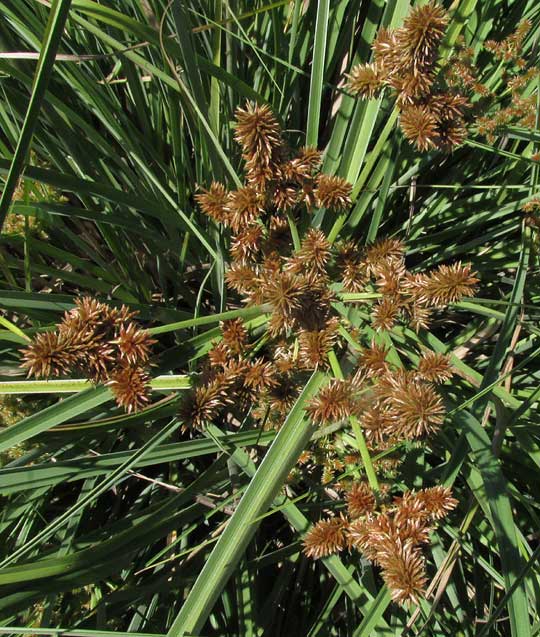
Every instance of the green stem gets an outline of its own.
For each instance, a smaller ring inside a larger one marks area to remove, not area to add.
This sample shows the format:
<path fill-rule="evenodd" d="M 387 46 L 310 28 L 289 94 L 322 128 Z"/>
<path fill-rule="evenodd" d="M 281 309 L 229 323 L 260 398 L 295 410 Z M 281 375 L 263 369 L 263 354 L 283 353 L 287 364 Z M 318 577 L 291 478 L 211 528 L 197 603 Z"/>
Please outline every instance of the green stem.
<path fill-rule="evenodd" d="M 2 325 L 10 331 L 18 336 L 28 342 L 32 340 L 21 330 L 21 329 L 6 318 L 0 315 L 0 325 Z"/>
<path fill-rule="evenodd" d="M 342 302 L 354 302 L 366 300 L 377 299 L 382 298 L 383 294 L 378 292 L 368 292 L 364 293 L 340 293 L 339 296 Z"/>
<path fill-rule="evenodd" d="M 291 233 L 294 249 L 295 251 L 299 251 L 301 247 L 301 243 L 297 227 L 292 213 L 288 212 L 287 217 Z"/>
<path fill-rule="evenodd" d="M 378 481 L 361 426 L 356 416 L 351 415 L 349 419 L 356 441 L 357 448 L 360 454 L 365 470 L 369 485 L 374 492 L 378 493 L 380 490 Z M 328 359 L 333 373 L 336 378 L 342 380 L 344 379 L 343 373 L 341 367 L 334 350 L 331 350 L 328 354 Z"/>
<path fill-rule="evenodd" d="M 338 216 L 333 225 L 328 236 L 328 240 L 331 244 L 335 241 L 347 219 L 349 213 L 343 213 Z"/>
<path fill-rule="evenodd" d="M 221 321 L 240 317 L 244 319 L 250 319 L 262 315 L 267 309 L 263 306 L 252 306 L 254 307 L 241 308 L 220 313 L 177 322 L 148 329 L 148 334 L 155 335 L 190 328 L 196 326 L 218 323 Z"/>
<path fill-rule="evenodd" d="M 88 389 L 93 386 L 91 382 L 85 379 L 65 379 L 63 380 L 44 380 L 16 381 L 0 382 L 0 394 L 37 394 L 76 393 Z M 173 390 L 188 389 L 190 386 L 190 380 L 188 376 L 184 375 L 164 375 L 152 379 L 150 384 L 153 390 Z"/>
<path fill-rule="evenodd" d="M 373 465 L 361 426 L 356 416 L 351 416 L 350 421 L 353 432 L 355 436 L 357 447 L 360 453 L 365 469 L 369 484 L 372 490 L 378 493 L 380 490 L 378 480 Z"/>

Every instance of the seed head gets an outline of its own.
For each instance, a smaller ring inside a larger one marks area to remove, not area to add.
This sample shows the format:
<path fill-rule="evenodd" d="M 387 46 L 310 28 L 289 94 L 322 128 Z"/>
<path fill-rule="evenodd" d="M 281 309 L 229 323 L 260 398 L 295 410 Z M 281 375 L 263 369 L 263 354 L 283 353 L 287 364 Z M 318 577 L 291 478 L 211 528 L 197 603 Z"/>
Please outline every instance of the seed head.
<path fill-rule="evenodd" d="M 148 361 L 150 354 L 151 346 L 158 341 L 151 338 L 148 332 L 137 327 L 135 323 L 131 322 L 126 325 L 121 325 L 117 338 L 110 342 L 118 347 L 120 359 L 126 361 L 130 364 L 135 366 Z"/>
<path fill-rule="evenodd" d="M 317 206 L 337 211 L 346 210 L 351 204 L 351 197 L 352 185 L 342 178 L 337 176 L 332 176 L 321 174 L 317 177 L 316 183 L 315 194 Z"/>
<path fill-rule="evenodd" d="M 304 548 L 304 554 L 315 559 L 318 559 L 340 551 L 346 547 L 347 541 L 346 532 L 348 525 L 348 520 L 342 516 L 319 521 L 315 524 L 306 535 L 303 542 Z"/>
<path fill-rule="evenodd" d="M 378 96 L 381 92 L 384 86 L 385 75 L 382 71 L 382 67 L 377 64 L 359 64 L 352 68 L 351 73 L 346 76 L 348 81 L 347 86 L 351 93 L 364 98 L 373 98 Z"/>
<path fill-rule="evenodd" d="M 322 388 L 318 393 L 316 397 L 311 400 L 306 410 L 314 422 L 318 424 L 326 424 L 339 421 L 350 416 L 353 410 L 353 403 L 351 387 L 350 383 L 343 380 L 334 379 L 327 386 Z"/>
<path fill-rule="evenodd" d="M 346 495 L 346 499 L 349 516 L 353 519 L 363 516 L 367 513 L 372 512 L 375 508 L 376 502 L 375 497 L 368 483 L 364 482 L 355 482 Z"/>
<path fill-rule="evenodd" d="M 228 196 L 228 192 L 223 184 L 213 181 L 209 189 L 205 190 L 194 196 L 199 205 L 203 213 L 220 223 L 226 223 L 229 217 L 229 213 L 227 209 Z"/>
<path fill-rule="evenodd" d="M 135 366 L 126 365 L 120 367 L 113 372 L 106 384 L 109 385 L 118 405 L 122 407 L 129 413 L 138 411 L 147 405 L 150 399 L 150 388 L 149 384 L 150 378 L 143 368 Z"/>

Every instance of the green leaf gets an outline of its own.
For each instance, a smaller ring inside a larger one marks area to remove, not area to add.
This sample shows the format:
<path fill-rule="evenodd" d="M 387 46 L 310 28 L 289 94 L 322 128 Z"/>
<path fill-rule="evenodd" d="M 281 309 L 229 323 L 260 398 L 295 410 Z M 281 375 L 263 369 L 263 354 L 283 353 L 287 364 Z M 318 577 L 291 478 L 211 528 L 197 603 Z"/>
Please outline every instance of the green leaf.
<path fill-rule="evenodd" d="M 24 419 L 0 432 L 0 451 L 4 451 L 17 444 L 50 429 L 55 426 L 68 420 L 79 416 L 111 399 L 112 395 L 108 388 L 102 386 L 83 391 Z"/>
<path fill-rule="evenodd" d="M 323 373 L 317 372 L 308 381 L 249 485 L 234 513 L 208 559 L 175 620 L 168 631 L 168 637 L 174 637 L 199 632 L 204 625 L 218 596 L 237 566 L 258 526 L 254 520 L 264 513 L 279 492 L 285 479 L 309 440 L 313 431 L 312 425 L 305 420 L 303 407 L 319 388 L 324 378 Z"/>
<path fill-rule="evenodd" d="M 325 64 L 330 0 L 318 0 L 315 37 L 313 48 L 313 54 L 311 70 L 311 76 L 308 107 L 308 113 L 306 137 L 306 145 L 318 147 L 318 139 L 322 92 Z"/>
<path fill-rule="evenodd" d="M 71 0 L 55 0 L 52 5 L 36 71 L 34 83 L 30 100 L 15 152 L 13 156 L 9 170 L 0 200 L 0 232 L 1 230 L 20 176 L 24 166 L 25 159 L 29 149 L 40 112 L 41 107 L 52 72 L 56 56 L 61 40 L 64 28 L 69 12 Z"/>

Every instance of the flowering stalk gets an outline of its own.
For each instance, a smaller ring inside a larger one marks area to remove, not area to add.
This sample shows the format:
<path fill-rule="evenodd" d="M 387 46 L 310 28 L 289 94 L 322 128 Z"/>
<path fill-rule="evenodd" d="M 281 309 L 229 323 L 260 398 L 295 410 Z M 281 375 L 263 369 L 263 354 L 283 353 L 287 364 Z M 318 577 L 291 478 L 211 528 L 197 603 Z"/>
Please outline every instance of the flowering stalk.
<path fill-rule="evenodd" d="M 63 379 L 65 380 L 16 381 L 0 382 L 0 395 L 17 394 L 23 395 L 38 394 L 77 393 L 93 386 L 92 382 L 86 379 Z M 152 390 L 156 391 L 188 389 L 191 385 L 190 377 L 183 375 L 163 375 L 155 378 L 150 381 L 150 386 Z"/>
<path fill-rule="evenodd" d="M 357 447 L 361 457 L 369 484 L 372 490 L 377 494 L 380 490 L 379 484 L 373 464 L 361 427 L 356 416 L 352 414 L 349 419 L 356 441 Z M 343 381 L 344 377 L 340 365 L 334 350 L 331 350 L 328 354 L 329 362 L 335 377 Z"/>

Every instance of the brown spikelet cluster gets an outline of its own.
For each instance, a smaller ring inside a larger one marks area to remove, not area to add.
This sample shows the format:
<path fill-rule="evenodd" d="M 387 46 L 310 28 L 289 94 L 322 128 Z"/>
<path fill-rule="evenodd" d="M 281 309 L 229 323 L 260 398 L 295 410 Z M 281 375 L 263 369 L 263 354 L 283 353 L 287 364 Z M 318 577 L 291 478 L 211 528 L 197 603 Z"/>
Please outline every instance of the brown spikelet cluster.
<path fill-rule="evenodd" d="M 437 431 L 444 421 L 445 407 L 434 385 L 448 380 L 452 373 L 449 362 L 445 356 L 431 351 L 423 355 L 416 370 L 406 370 L 392 367 L 385 358 L 385 349 L 374 344 L 363 350 L 358 360 L 359 365 L 355 374 L 346 380 L 333 380 L 312 399 L 305 410 L 316 424 L 330 424 L 356 415 L 363 428 L 369 445 L 374 449 L 382 450 L 403 440 L 418 440 Z"/>
<path fill-rule="evenodd" d="M 393 601 L 402 604 L 411 602 L 418 603 L 423 594 L 427 582 L 426 561 L 422 548 L 429 543 L 429 535 L 439 521 L 458 505 L 450 489 L 439 486 L 406 493 L 391 503 L 378 502 L 366 483 L 355 483 L 345 496 L 348 514 L 321 520 L 311 528 L 304 538 L 304 554 L 315 559 L 342 551 L 346 548 L 359 550 L 362 554 L 380 568 L 382 577 L 389 589 Z"/>
<path fill-rule="evenodd" d="M 400 111 L 400 126 L 405 138 L 420 151 L 425 152 L 434 149 L 450 151 L 462 144 L 467 137 L 471 126 L 475 125 L 479 133 L 493 140 L 496 131 L 511 123 L 534 128 L 536 96 L 524 96 L 524 90 L 538 73 L 538 68 L 528 66 L 522 55 L 523 42 L 532 25 L 526 20 L 518 26 L 516 31 L 500 42 L 490 41 L 485 42 L 485 51 L 490 52 L 496 60 L 506 65 L 506 77 L 501 93 L 511 91 L 511 102 L 506 108 L 495 109 L 496 97 L 481 78 L 483 74 L 474 64 L 474 51 L 459 39 L 445 59 L 440 58 L 439 51 L 450 19 L 444 8 L 435 1 L 412 8 L 401 29 L 380 29 L 372 45 L 373 63 L 356 65 L 347 77 L 349 91 L 363 98 L 378 97 L 386 87 L 391 90 Z"/>
<path fill-rule="evenodd" d="M 529 226 L 533 228 L 537 231 L 540 229 L 540 197 L 533 197 L 522 206 L 521 210 L 524 214 L 525 223 Z"/>
<path fill-rule="evenodd" d="M 309 557 L 317 559 L 336 553 L 344 549 L 347 545 L 347 531 L 349 524 L 348 520 L 343 516 L 337 516 L 326 520 L 322 520 L 315 524 L 306 536 L 304 540 L 304 553 Z"/>
<path fill-rule="evenodd" d="M 239 115 L 236 136 L 241 145 L 246 166 L 246 185 L 232 194 L 215 184 L 198 196 L 202 211 L 232 230 L 229 265 L 225 277 L 234 298 L 248 306 L 259 306 L 266 316 L 265 326 L 249 330 L 240 318 L 221 323 L 221 334 L 209 351 L 207 365 L 182 403 L 181 416 L 185 428 L 200 428 L 215 420 L 234 428 L 245 422 L 265 429 L 280 428 L 313 370 L 322 370 L 330 376 L 335 367 L 335 360 L 345 355 L 354 366 L 345 379 L 331 378 L 305 406 L 306 416 L 322 430 L 320 439 L 312 442 L 298 467 L 289 475 L 290 484 L 307 476 L 337 492 L 346 492 L 350 517 L 358 516 L 374 504 L 372 493 L 363 486 L 351 485 L 351 475 L 362 461 L 349 441 L 342 438 L 340 429 L 348 430 L 356 417 L 371 450 L 385 453 L 373 466 L 383 480 L 395 478 L 400 461 L 393 447 L 405 441 L 418 441 L 440 429 L 446 412 L 437 385 L 448 380 L 452 372 L 446 357 L 431 351 L 420 354 L 417 366 L 402 367 L 382 340 L 352 327 L 339 305 L 360 303 L 370 326 L 378 332 L 392 330 L 397 323 L 408 325 L 417 331 L 429 325 L 430 318 L 446 305 L 474 293 L 477 279 L 468 264 L 443 265 L 430 272 L 411 273 L 406 267 L 404 242 L 388 237 L 366 246 L 350 241 L 332 243 L 321 229 L 311 227 L 301 236 L 295 235 L 297 218 L 308 219 L 312 206 L 341 210 L 350 205 L 350 186 L 339 178 L 320 174 L 320 154 L 314 149 L 301 149 L 295 156 L 284 146 L 283 135 L 268 109 L 249 105 Z M 341 543 L 342 528 L 335 522 L 320 527 L 321 533 L 330 533 L 326 547 Z M 427 65 L 436 39 L 424 40 L 416 34 Z M 237 202 L 249 194 L 253 203 L 239 210 Z"/>
<path fill-rule="evenodd" d="M 389 331 L 399 320 L 405 320 L 415 330 L 428 327 L 430 317 L 434 311 L 464 298 L 474 295 L 478 280 L 470 265 L 457 262 L 450 265 L 442 265 L 430 272 L 413 274 L 405 266 L 404 245 L 397 239 L 384 239 L 364 249 L 351 250 L 349 243 L 345 247 L 345 252 L 340 256 L 344 289 L 348 292 L 355 293 L 365 289 L 367 284 L 371 282 L 374 287 L 382 296 L 375 304 L 372 310 L 372 324 L 375 329 L 381 331 Z"/>
<path fill-rule="evenodd" d="M 336 295 L 329 287 L 336 254 L 323 232 L 314 228 L 307 231 L 299 247 L 293 248 L 289 220 L 317 206 L 338 212 L 350 206 L 351 185 L 339 177 L 320 173 L 321 155 L 316 149 L 302 148 L 295 155 L 285 144 L 280 126 L 268 107 L 248 104 L 237 110 L 235 138 L 241 147 L 246 170 L 246 184 L 241 188 L 230 192 L 217 182 L 196 196 L 202 211 L 216 221 L 231 229 L 230 265 L 225 277 L 229 288 L 240 295 L 246 305 L 262 305 L 270 314 L 267 330 L 270 339 L 265 347 L 255 355 L 245 339 L 246 331 L 238 321 L 222 325 L 222 341 L 208 353 L 213 371 L 193 393 L 183 414 L 187 424 L 198 426 L 213 418 L 225 408 L 230 412 L 232 399 L 224 399 L 237 391 L 246 396 L 252 395 L 251 414 L 269 426 L 278 426 L 295 399 L 307 373 L 327 365 L 328 352 L 337 345 L 340 322 L 330 306 Z M 221 391 L 224 378 L 232 361 L 238 373 L 234 383 Z M 205 399 L 212 409 L 204 409 Z"/>
<path fill-rule="evenodd" d="M 28 369 L 28 376 L 43 377 L 59 376 L 73 373 L 83 375 L 94 383 L 105 383 L 109 385 L 118 404 L 130 412 L 139 410 L 148 403 L 150 394 L 149 377 L 147 369 L 152 347 L 155 342 L 146 331 L 139 328 L 132 320 L 136 314 L 126 307 L 114 308 L 89 297 L 84 297 L 75 300 L 75 308 L 65 314 L 55 331 L 37 334 L 23 354 L 22 367 Z"/>
<path fill-rule="evenodd" d="M 321 153 L 313 148 L 302 148 L 294 155 L 285 144 L 280 126 L 269 107 L 248 102 L 244 108 L 238 108 L 236 112 L 235 140 L 240 144 L 245 165 L 246 185 L 230 192 L 221 184 L 214 181 L 207 190 L 203 190 L 195 197 L 202 211 L 217 222 L 229 227 L 234 234 L 232 255 L 239 262 L 272 252 L 276 247 L 272 232 L 279 223 L 279 219 L 285 220 L 284 213 L 295 214 L 296 209 L 303 204 L 309 211 L 314 207 L 322 207 L 336 211 L 345 210 L 350 204 L 351 185 L 341 178 L 320 173 Z M 269 221 L 274 216 L 274 229 Z"/>
<path fill-rule="evenodd" d="M 197 197 L 204 212 L 233 231 L 230 250 L 231 262 L 225 276 L 229 288 L 248 306 L 261 306 L 269 314 L 263 348 L 250 344 L 246 328 L 239 319 L 222 323 L 222 337 L 209 352 L 209 367 L 186 400 L 181 412 L 186 426 L 200 427 L 217 417 L 241 421 L 247 413 L 265 427 L 279 427 L 311 371 L 329 368 L 329 354 L 344 351 L 343 321 L 333 304 L 340 300 L 335 283 L 340 280 L 344 293 L 373 292 L 381 297 L 370 305 L 371 324 L 377 331 L 391 330 L 397 322 L 404 322 L 417 330 L 428 325 L 431 313 L 474 292 L 477 280 L 469 265 L 444 265 L 429 273 L 412 274 L 405 266 L 405 245 L 397 238 L 388 238 L 364 247 L 351 242 L 331 243 L 320 229 L 310 227 L 299 242 L 294 243 L 290 223 L 301 202 L 309 212 L 312 205 L 341 211 L 350 205 L 350 186 L 340 178 L 319 173 L 320 155 L 316 150 L 303 148 L 292 160 L 276 120 L 267 108 L 250 105 L 238 111 L 236 137 L 241 145 L 246 166 L 246 186 L 230 193 L 217 183 Z M 387 448 L 393 440 L 418 439 L 440 428 L 445 410 L 433 384 L 445 380 L 450 372 L 438 358 L 422 363 L 423 368 L 408 374 L 392 368 L 386 360 L 386 350 L 374 342 L 359 353 L 357 372 L 348 380 L 332 380 L 306 407 L 312 422 L 323 425 L 345 420 L 353 414 L 359 418 L 373 447 Z M 341 460 L 324 463 L 325 478 L 332 481 Z M 434 40 L 428 40 L 422 51 L 427 61 Z"/>

